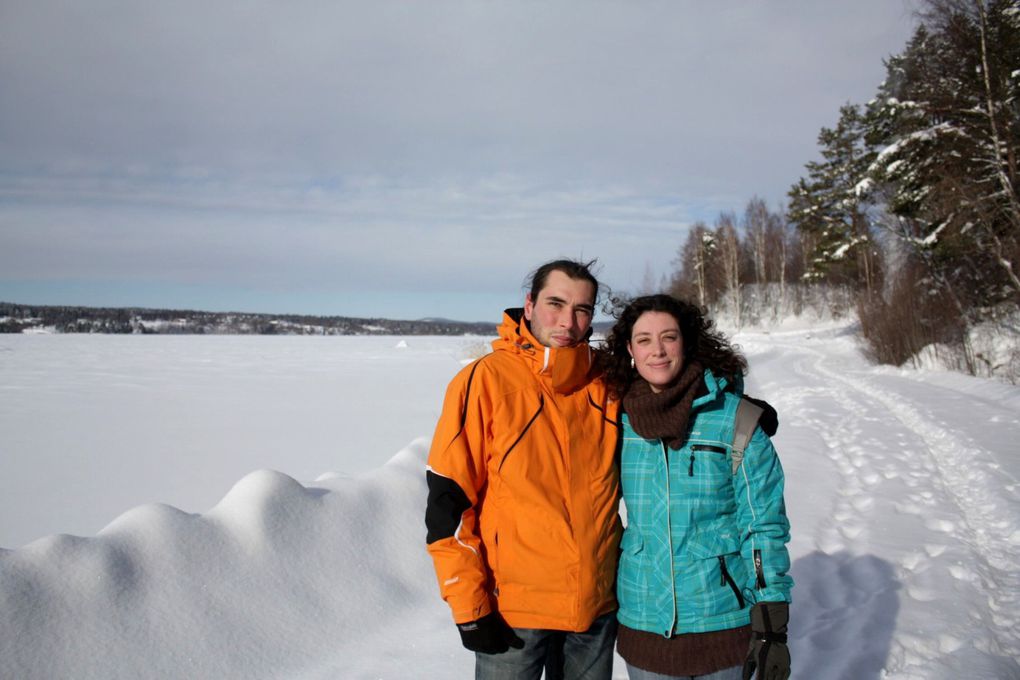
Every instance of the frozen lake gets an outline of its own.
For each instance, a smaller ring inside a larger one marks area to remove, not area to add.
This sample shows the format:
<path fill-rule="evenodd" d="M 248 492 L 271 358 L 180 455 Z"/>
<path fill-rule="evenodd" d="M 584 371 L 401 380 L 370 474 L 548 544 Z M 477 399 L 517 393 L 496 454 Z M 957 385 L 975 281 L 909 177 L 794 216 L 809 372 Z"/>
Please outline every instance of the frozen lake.
<path fill-rule="evenodd" d="M 462 365 L 461 360 L 489 341 L 479 337 L 407 337 L 0 335 L 0 461 L 0 547 L 16 547 L 50 533 L 94 534 L 123 512 L 143 503 L 163 502 L 193 513 L 208 510 L 242 477 L 255 469 L 274 469 L 306 482 L 331 471 L 352 476 L 380 466 L 417 437 L 431 437 L 447 381 Z"/>

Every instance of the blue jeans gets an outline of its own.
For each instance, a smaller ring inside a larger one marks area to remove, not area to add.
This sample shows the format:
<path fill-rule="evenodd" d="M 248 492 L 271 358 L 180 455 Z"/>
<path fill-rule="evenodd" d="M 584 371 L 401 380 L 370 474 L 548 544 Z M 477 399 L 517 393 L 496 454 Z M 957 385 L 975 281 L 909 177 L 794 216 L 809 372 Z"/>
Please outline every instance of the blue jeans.
<path fill-rule="evenodd" d="M 614 646 L 617 628 L 617 622 L 615 612 L 599 617 L 586 632 L 578 633 L 554 630 L 514 628 L 514 632 L 526 643 L 522 649 L 513 649 L 501 654 L 476 653 L 475 680 L 539 680 L 548 661 L 558 667 L 550 669 L 550 676 L 567 680 L 611 680 Z"/>
<path fill-rule="evenodd" d="M 742 680 L 742 666 L 736 666 L 718 671 L 709 674 L 693 676 L 672 676 L 655 673 L 637 668 L 627 663 L 627 669 L 630 680 Z"/>

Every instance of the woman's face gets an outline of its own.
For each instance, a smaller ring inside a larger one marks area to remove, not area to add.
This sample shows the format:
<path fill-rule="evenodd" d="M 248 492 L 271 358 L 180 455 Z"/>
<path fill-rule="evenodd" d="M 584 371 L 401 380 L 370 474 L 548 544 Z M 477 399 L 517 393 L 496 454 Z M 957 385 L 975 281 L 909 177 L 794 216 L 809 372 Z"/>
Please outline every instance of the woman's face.
<path fill-rule="evenodd" d="M 683 340 L 677 321 L 670 313 L 650 311 L 642 314 L 634 324 L 627 347 L 639 375 L 646 380 L 654 392 L 660 392 L 678 377 L 683 367 Z"/>

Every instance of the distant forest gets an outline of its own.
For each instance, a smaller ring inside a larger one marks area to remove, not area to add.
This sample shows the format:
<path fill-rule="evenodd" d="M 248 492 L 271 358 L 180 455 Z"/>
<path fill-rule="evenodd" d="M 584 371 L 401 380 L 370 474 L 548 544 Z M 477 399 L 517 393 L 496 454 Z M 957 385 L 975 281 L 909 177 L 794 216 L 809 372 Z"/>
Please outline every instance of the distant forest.
<path fill-rule="evenodd" d="M 443 319 L 397 320 L 374 318 L 357 318 L 334 316 L 283 315 L 134 308 L 102 308 L 71 306 L 41 306 L 0 302 L 0 333 L 20 333 L 28 330 L 43 329 L 58 333 L 167 334 L 289 335 L 494 335 L 495 323 L 454 321 Z"/>

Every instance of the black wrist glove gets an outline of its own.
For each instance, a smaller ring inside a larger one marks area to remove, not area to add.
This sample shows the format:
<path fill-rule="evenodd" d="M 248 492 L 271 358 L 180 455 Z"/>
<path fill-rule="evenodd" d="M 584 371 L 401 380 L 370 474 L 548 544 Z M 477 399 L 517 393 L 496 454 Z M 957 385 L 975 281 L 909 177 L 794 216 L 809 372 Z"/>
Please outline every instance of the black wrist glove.
<path fill-rule="evenodd" d="M 774 436 L 778 429 L 778 413 L 769 403 L 764 400 L 751 397 L 744 394 L 744 398 L 762 409 L 762 413 L 759 418 L 758 423 L 767 436 L 771 437 Z"/>
<path fill-rule="evenodd" d="M 511 647 L 518 649 L 524 648 L 524 642 L 515 634 L 513 630 L 502 618 L 496 610 L 477 620 L 457 625 L 464 647 L 472 651 L 489 654 L 505 653 Z"/>
<path fill-rule="evenodd" d="M 752 638 L 743 670 L 743 680 L 750 680 L 757 670 L 756 680 L 788 680 L 791 672 L 791 660 L 787 644 L 787 627 L 789 616 L 789 605 L 784 602 L 763 602 L 755 605 L 751 611 Z"/>

